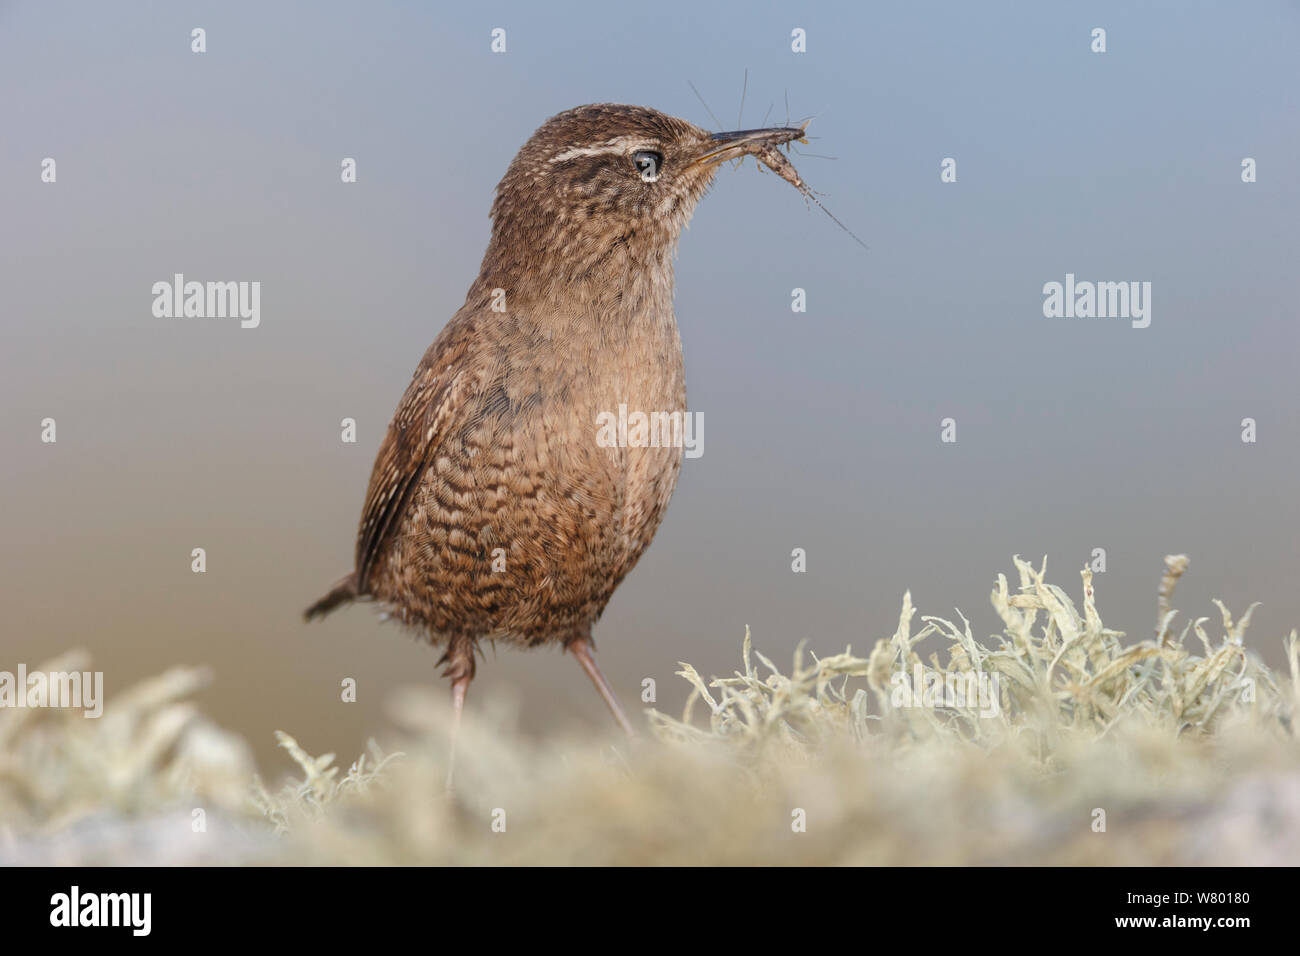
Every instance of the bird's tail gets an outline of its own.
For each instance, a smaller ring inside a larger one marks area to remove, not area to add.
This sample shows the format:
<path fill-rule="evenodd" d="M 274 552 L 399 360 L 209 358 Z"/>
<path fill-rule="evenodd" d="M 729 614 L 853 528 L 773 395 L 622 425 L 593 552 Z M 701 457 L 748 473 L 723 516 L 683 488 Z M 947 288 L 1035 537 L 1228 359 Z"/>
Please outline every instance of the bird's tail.
<path fill-rule="evenodd" d="M 329 592 L 304 611 L 304 619 L 309 621 L 315 618 L 323 617 L 338 607 L 350 603 L 359 597 L 356 587 L 356 580 L 355 573 L 350 573 L 333 585 Z"/>

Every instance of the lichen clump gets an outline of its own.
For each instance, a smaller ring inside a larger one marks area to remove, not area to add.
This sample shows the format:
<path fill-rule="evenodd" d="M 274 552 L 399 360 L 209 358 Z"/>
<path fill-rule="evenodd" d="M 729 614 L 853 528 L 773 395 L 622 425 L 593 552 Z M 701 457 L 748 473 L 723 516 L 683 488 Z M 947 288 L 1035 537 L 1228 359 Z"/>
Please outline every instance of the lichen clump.
<path fill-rule="evenodd" d="M 647 710 L 648 734 L 632 744 L 605 738 L 524 740 L 508 712 L 485 702 L 463 728 L 453 793 L 445 791 L 448 717 L 445 697 L 427 689 L 395 695 L 395 748 L 371 750 L 342 773 L 331 754 L 314 758 L 286 733 L 277 736 L 300 773 L 271 789 L 254 776 L 245 746 L 207 722 L 185 698 L 203 682 L 201 671 L 176 670 L 110 701 L 102 720 L 0 710 L 0 859 L 21 862 L 188 862 L 374 864 L 1263 864 L 1293 862 L 1300 853 L 1300 752 L 1293 724 L 1300 698 L 1297 633 L 1284 639 L 1289 674 L 1274 673 L 1244 643 L 1252 607 L 1237 619 L 1220 603 L 1221 634 L 1203 617 L 1177 625 L 1171 597 L 1187 558 L 1167 557 L 1153 636 L 1133 643 L 1101 622 L 1090 571 L 1081 572 L 1081 604 L 1030 564 L 1016 558 L 1017 590 L 1000 574 L 990 596 L 1002 632 L 978 641 L 967 618 L 920 617 L 906 594 L 894 633 L 879 638 L 866 656 L 845 652 L 818 658 L 800 644 L 788 674 L 756 649 L 747 630 L 740 671 L 710 680 L 681 663 L 691 693 L 680 717 Z M 922 658 L 917 646 L 931 637 L 947 646 Z M 195 829 L 196 807 L 210 826 Z"/>

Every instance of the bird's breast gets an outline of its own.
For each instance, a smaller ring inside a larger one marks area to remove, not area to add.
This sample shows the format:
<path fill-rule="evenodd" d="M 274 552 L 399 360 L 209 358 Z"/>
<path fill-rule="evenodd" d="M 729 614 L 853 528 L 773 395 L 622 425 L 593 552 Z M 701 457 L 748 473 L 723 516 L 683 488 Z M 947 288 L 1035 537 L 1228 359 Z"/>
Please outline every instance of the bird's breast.
<path fill-rule="evenodd" d="M 551 527 L 557 529 L 556 546 L 571 545 L 575 536 L 587 545 L 599 541 L 591 556 L 603 574 L 617 580 L 630 569 L 655 533 L 673 491 L 680 468 L 683 442 L 689 433 L 681 342 L 670 300 L 651 296 L 570 318 L 555 335 L 531 340 L 528 347 L 510 355 L 511 407 L 518 411 L 509 425 L 519 467 L 535 475 L 537 484 L 550 490 Z"/>

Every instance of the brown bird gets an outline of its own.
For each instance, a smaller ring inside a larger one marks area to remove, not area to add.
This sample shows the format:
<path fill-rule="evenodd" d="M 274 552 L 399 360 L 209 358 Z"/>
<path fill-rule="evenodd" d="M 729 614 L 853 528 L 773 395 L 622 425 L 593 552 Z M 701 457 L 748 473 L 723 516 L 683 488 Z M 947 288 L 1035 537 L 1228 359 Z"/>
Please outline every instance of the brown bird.
<path fill-rule="evenodd" d="M 527 647 L 556 643 L 575 656 L 625 732 L 633 730 L 593 657 L 592 629 L 615 589 L 648 546 L 664 515 L 680 470 L 682 447 L 622 447 L 598 440 L 598 416 L 629 410 L 686 414 L 683 356 L 673 306 L 673 257 L 679 236 L 722 161 L 769 150 L 804 136 L 802 128 L 776 128 L 712 134 L 690 123 L 644 107 L 600 103 L 569 110 L 545 122 L 519 151 L 496 190 L 491 241 L 464 304 L 427 350 L 395 412 L 377 456 L 361 516 L 354 569 L 304 614 L 309 620 L 359 598 L 372 599 L 438 647 L 452 683 L 455 728 L 459 723 L 480 640 L 498 640 Z"/>

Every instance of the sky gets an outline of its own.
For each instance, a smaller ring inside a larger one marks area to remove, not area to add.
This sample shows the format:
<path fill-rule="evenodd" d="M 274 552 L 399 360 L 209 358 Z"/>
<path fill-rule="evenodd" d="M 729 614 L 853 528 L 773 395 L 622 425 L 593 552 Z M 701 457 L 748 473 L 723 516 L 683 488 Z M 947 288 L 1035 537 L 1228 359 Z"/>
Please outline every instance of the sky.
<path fill-rule="evenodd" d="M 1294 3 L 698 4 L 187 3 L 0 2 L 0 284 L 0 477 L 5 491 L 0 669 L 33 666 L 70 646 L 89 648 L 109 695 L 175 664 L 209 664 L 215 679 L 199 701 L 219 722 L 247 736 L 275 769 L 273 730 L 289 730 L 310 750 L 351 754 L 385 725 L 385 700 L 400 685 L 437 684 L 436 653 L 360 606 L 307 626 L 299 612 L 349 568 L 366 481 L 385 426 L 424 350 L 462 302 L 489 236 L 492 191 L 516 150 L 549 115 L 588 102 L 647 105 L 709 127 L 813 120 L 795 166 L 866 250 L 781 180 L 746 165 L 722 170 L 678 246 L 676 308 L 685 350 L 689 407 L 708 421 L 704 456 L 687 460 L 663 528 L 596 628 L 600 662 L 627 706 L 652 677 L 660 709 L 676 713 L 687 696 L 677 661 L 717 675 L 735 670 L 746 625 L 766 656 L 786 664 L 799 640 L 817 652 L 868 651 L 893 631 L 906 589 L 923 614 L 968 616 L 978 638 L 1001 630 L 987 598 L 1000 571 L 1015 579 L 1012 555 L 1048 562 L 1049 577 L 1079 601 L 1079 570 L 1104 548 L 1096 595 L 1104 622 L 1136 639 L 1150 636 L 1164 555 L 1191 556 L 1174 605 L 1217 626 L 1216 597 L 1237 613 L 1259 600 L 1247 643 L 1278 665 L 1282 638 L 1300 623 L 1295 482 L 1300 470 L 1296 264 L 1300 224 L 1300 6 Z M 527 652 L 489 651 L 469 699 L 514 698 L 529 733 L 607 725 L 603 707 L 574 663 L 553 650 Z M 193 279 L 261 282 L 261 324 L 155 317 L 151 286 L 180 272 Z M 1076 281 L 1150 283 L 1150 323 L 1044 315 L 1045 284 Z M 357 420 L 357 442 L 339 441 L 342 418 Z M 357 160 L 357 183 L 340 182 L 344 157 Z M 339 701 L 344 678 L 357 681 L 357 702 Z M 192 29 L 206 30 L 206 53 L 192 52 Z M 207 571 L 190 570 L 195 547 L 206 549 Z M 57 442 L 41 441 L 44 419 L 56 420 Z M 792 571 L 793 549 L 806 550 L 806 572 Z"/>

